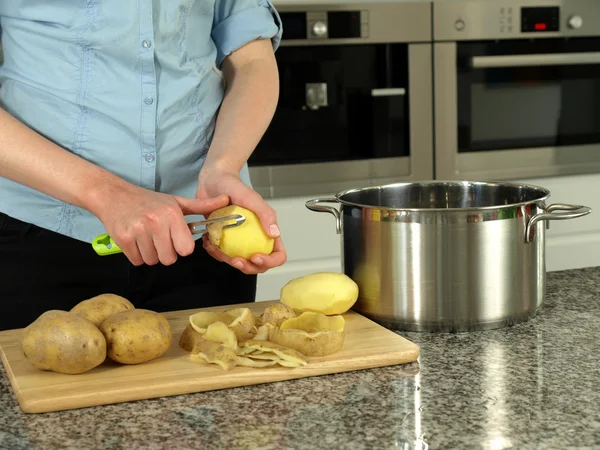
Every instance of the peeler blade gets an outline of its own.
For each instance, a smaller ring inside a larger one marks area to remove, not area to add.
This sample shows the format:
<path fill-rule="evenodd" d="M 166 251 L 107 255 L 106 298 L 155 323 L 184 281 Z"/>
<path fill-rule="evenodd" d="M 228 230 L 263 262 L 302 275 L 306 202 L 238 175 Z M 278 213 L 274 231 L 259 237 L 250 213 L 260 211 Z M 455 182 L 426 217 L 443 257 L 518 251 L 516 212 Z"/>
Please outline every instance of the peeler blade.
<path fill-rule="evenodd" d="M 207 231 L 206 226 L 213 223 L 234 221 L 233 223 L 229 223 L 223 226 L 223 228 L 227 228 L 236 227 L 244 223 L 246 219 L 243 215 L 239 214 L 232 214 L 234 215 L 224 216 L 219 218 L 209 219 L 197 222 L 188 223 L 188 226 L 192 234 L 201 234 Z"/>

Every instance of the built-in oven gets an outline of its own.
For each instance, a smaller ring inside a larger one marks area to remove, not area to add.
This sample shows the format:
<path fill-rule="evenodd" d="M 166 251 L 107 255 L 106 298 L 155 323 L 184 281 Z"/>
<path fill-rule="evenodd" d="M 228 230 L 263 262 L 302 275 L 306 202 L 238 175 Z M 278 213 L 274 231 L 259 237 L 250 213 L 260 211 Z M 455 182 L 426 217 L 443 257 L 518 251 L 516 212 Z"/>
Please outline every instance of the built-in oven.
<path fill-rule="evenodd" d="M 437 179 L 504 179 L 600 172 L 600 2 L 596 0 L 493 0 L 457 1 L 435 0 L 433 6 L 434 72 L 435 172 Z"/>
<path fill-rule="evenodd" d="M 433 176 L 431 3 L 423 1 L 399 2 L 347 2 L 317 3 L 281 1 L 275 3 L 283 25 L 283 38 L 276 54 L 280 80 L 279 100 L 272 122 L 249 160 L 251 179 L 256 190 L 266 198 L 338 192 L 342 189 L 386 182 L 419 179 L 429 179 Z"/>

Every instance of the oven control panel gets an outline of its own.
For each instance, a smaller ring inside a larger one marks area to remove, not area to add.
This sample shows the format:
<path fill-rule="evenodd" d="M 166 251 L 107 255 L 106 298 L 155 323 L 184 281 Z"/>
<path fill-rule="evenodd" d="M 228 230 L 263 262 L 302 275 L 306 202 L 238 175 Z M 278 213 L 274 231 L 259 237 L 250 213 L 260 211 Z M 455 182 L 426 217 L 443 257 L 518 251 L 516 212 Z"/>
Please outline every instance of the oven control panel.
<path fill-rule="evenodd" d="M 521 7 L 521 32 L 526 33 L 533 33 L 554 32 L 559 31 L 559 25 L 560 11 L 559 7 Z"/>
<path fill-rule="evenodd" d="M 516 8 L 510 7 L 499 7 L 499 15 L 498 28 L 501 33 L 511 33 L 516 24 L 515 19 L 514 9 Z"/>
<path fill-rule="evenodd" d="M 298 12 L 280 12 L 284 32 L 281 40 L 311 40 L 334 39 L 367 38 L 369 33 L 368 11 L 354 10 L 356 11 L 320 11 Z"/>
<path fill-rule="evenodd" d="M 434 26 L 434 41 L 443 41 L 530 38 L 545 38 L 565 36 L 600 36 L 600 29 L 597 25 L 600 21 L 600 0 L 570 0 L 569 2 L 558 0 L 471 0 L 457 1 L 433 0 Z"/>

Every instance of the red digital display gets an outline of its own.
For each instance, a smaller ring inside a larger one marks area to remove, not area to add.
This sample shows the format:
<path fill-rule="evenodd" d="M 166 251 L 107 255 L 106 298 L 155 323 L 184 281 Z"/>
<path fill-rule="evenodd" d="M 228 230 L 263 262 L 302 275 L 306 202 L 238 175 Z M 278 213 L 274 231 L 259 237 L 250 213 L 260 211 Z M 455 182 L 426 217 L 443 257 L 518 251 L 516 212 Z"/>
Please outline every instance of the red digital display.
<path fill-rule="evenodd" d="M 560 12 L 559 7 L 523 7 L 521 10 L 521 32 L 543 33 L 559 31 L 560 17 Z"/>

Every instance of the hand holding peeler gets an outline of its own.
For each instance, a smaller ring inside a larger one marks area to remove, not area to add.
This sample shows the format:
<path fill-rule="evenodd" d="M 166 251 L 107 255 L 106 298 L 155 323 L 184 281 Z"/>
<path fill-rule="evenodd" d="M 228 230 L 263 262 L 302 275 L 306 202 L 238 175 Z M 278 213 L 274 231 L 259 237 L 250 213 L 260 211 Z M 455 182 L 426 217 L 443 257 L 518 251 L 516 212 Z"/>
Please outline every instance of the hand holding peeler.
<path fill-rule="evenodd" d="M 195 222 L 187 223 L 188 227 L 192 235 L 197 234 L 203 234 L 206 230 L 206 226 L 213 223 L 222 222 L 226 222 L 234 220 L 235 222 L 224 225 L 223 228 L 227 228 L 236 227 L 244 223 L 246 219 L 243 215 L 237 214 Z M 121 249 L 108 234 L 102 234 L 93 238 L 92 246 L 98 255 L 105 256 L 120 253 L 123 251 Z"/>

